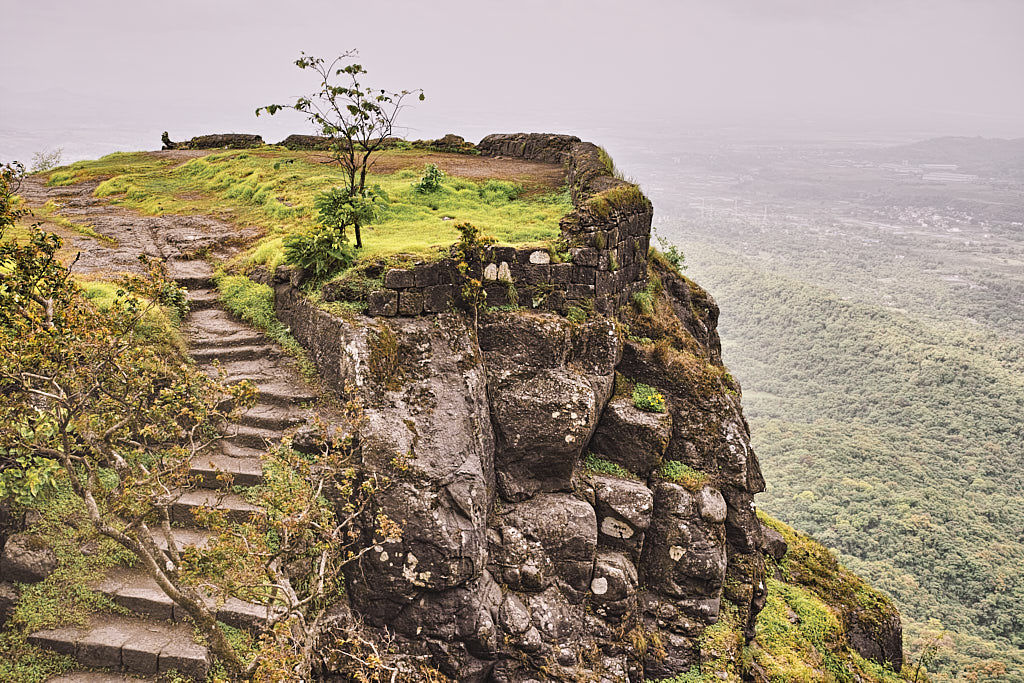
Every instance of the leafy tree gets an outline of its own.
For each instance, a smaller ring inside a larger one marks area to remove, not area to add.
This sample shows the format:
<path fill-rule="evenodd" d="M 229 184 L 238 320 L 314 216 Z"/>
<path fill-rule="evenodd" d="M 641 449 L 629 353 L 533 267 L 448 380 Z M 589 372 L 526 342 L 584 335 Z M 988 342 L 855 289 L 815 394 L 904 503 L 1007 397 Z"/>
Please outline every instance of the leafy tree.
<path fill-rule="evenodd" d="M 353 209 L 335 215 L 344 216 L 355 231 L 356 248 L 362 248 L 361 227 L 366 224 L 365 201 L 367 197 L 366 176 L 374 154 L 383 148 L 392 135 L 396 120 L 406 97 L 417 93 L 420 100 L 425 99 L 422 89 L 393 92 L 364 85 L 361 79 L 367 72 L 363 66 L 353 61 L 358 55 L 357 50 L 350 50 L 331 61 L 303 53 L 294 63 L 302 70 L 312 70 L 320 80 L 317 91 L 306 96 L 298 97 L 293 104 L 271 104 L 257 109 L 256 114 L 266 113 L 273 115 L 286 108 L 302 113 L 329 139 L 332 158 L 346 171 L 346 185 L 342 189 Z"/>

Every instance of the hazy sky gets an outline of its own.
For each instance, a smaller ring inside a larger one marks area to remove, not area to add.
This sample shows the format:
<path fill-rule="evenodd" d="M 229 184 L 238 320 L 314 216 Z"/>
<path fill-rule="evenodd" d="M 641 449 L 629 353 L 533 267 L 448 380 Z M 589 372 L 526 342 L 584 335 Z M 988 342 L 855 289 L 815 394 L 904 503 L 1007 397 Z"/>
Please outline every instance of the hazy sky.
<path fill-rule="evenodd" d="M 1024 136 L 1024 0 L 741 0 L 665 1 L 547 0 L 416 2 L 365 0 L 361 2 L 170 0 L 0 0 L 0 37 L 7 61 L 0 73 L 0 159 L 62 144 L 75 157 L 94 147 L 154 147 L 165 128 L 176 138 L 217 131 L 253 131 L 272 141 L 303 128 L 301 120 L 256 120 L 254 107 L 308 92 L 316 84 L 291 64 L 301 50 L 327 56 L 357 46 L 372 82 L 388 88 L 423 87 L 429 99 L 405 113 L 409 137 L 428 137 L 455 130 L 472 140 L 495 130 L 611 130 L 623 133 L 735 126 L 750 130 L 838 131 L 859 135 L 894 132 Z"/>

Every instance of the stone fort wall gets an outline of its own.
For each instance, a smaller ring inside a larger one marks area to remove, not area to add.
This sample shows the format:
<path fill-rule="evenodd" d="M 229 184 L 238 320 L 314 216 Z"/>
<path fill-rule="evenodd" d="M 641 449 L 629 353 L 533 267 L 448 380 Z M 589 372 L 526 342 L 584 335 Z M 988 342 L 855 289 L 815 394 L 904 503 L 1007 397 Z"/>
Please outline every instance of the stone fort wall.
<path fill-rule="evenodd" d="M 572 135 L 522 134 L 489 134 L 476 148 L 482 155 L 514 157 L 564 165 L 574 208 L 561 222 L 561 235 L 557 249 L 527 249 L 493 246 L 485 248 L 481 262 L 472 264 L 473 274 L 483 281 L 489 306 L 517 305 L 565 313 L 570 306 L 592 307 L 600 313 L 610 314 L 647 286 L 647 261 L 653 211 L 650 201 L 633 185 L 615 177 L 602 161 L 599 148 Z M 457 300 L 460 276 L 451 257 L 437 262 L 417 264 L 409 268 L 391 268 L 384 273 L 383 289 L 369 294 L 367 313 L 373 316 L 411 316 L 442 312 Z"/>

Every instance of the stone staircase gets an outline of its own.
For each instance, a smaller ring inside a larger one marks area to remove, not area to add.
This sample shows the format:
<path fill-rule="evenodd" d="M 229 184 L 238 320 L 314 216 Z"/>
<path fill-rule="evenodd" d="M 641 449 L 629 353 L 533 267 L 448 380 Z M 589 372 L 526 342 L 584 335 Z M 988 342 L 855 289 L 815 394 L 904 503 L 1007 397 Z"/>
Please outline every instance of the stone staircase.
<path fill-rule="evenodd" d="M 205 507 L 223 508 L 231 520 L 244 521 L 261 510 L 236 493 L 224 490 L 217 476 L 224 472 L 232 474 L 234 486 L 254 486 L 262 481 L 260 456 L 265 446 L 278 440 L 283 431 L 305 419 L 304 405 L 314 402 L 315 394 L 303 383 L 280 350 L 255 329 L 236 320 L 220 307 L 209 264 L 199 261 L 171 262 L 170 275 L 189 290 L 191 310 L 185 329 L 194 360 L 208 373 L 227 372 L 227 382 L 250 380 L 259 388 L 258 404 L 231 426 L 215 450 L 194 456 L 190 472 L 201 479 L 199 488 L 184 492 L 172 508 L 175 540 L 181 546 L 203 546 L 211 533 L 197 525 L 193 511 Z M 73 672 L 51 680 L 55 682 L 105 683 L 150 677 L 172 671 L 199 681 L 206 677 L 212 662 L 207 647 L 196 642 L 194 631 L 183 609 L 173 603 L 142 568 L 118 568 L 93 587 L 130 612 L 130 616 L 96 614 L 85 628 L 73 627 L 34 632 L 27 637 L 32 644 L 73 657 L 83 669 L 103 670 Z M 231 598 L 218 605 L 218 620 L 237 628 L 253 628 L 267 613 L 264 606 Z"/>

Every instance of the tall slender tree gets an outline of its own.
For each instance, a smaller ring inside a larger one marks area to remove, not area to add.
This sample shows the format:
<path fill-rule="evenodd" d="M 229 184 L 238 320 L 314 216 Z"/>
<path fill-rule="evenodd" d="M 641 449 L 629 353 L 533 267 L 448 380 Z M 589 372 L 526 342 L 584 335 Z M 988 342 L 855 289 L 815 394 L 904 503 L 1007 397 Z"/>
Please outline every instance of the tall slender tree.
<path fill-rule="evenodd" d="M 342 213 L 355 232 L 356 249 L 362 247 L 361 228 L 372 213 L 372 198 L 367 197 L 366 176 L 374 154 L 383 148 L 393 133 L 397 118 L 409 96 L 417 94 L 419 100 L 425 99 L 422 89 L 391 91 L 363 85 L 362 78 L 368 73 L 362 65 L 354 61 L 358 54 L 358 50 L 350 50 L 331 61 L 304 53 L 294 62 L 299 69 L 313 71 L 320 80 L 318 90 L 308 95 L 299 97 L 291 104 L 272 104 L 257 108 L 256 115 L 264 113 L 273 115 L 287 108 L 302 113 L 330 142 L 331 156 L 346 172 L 346 185 L 343 189 L 347 197 L 347 207 Z"/>

